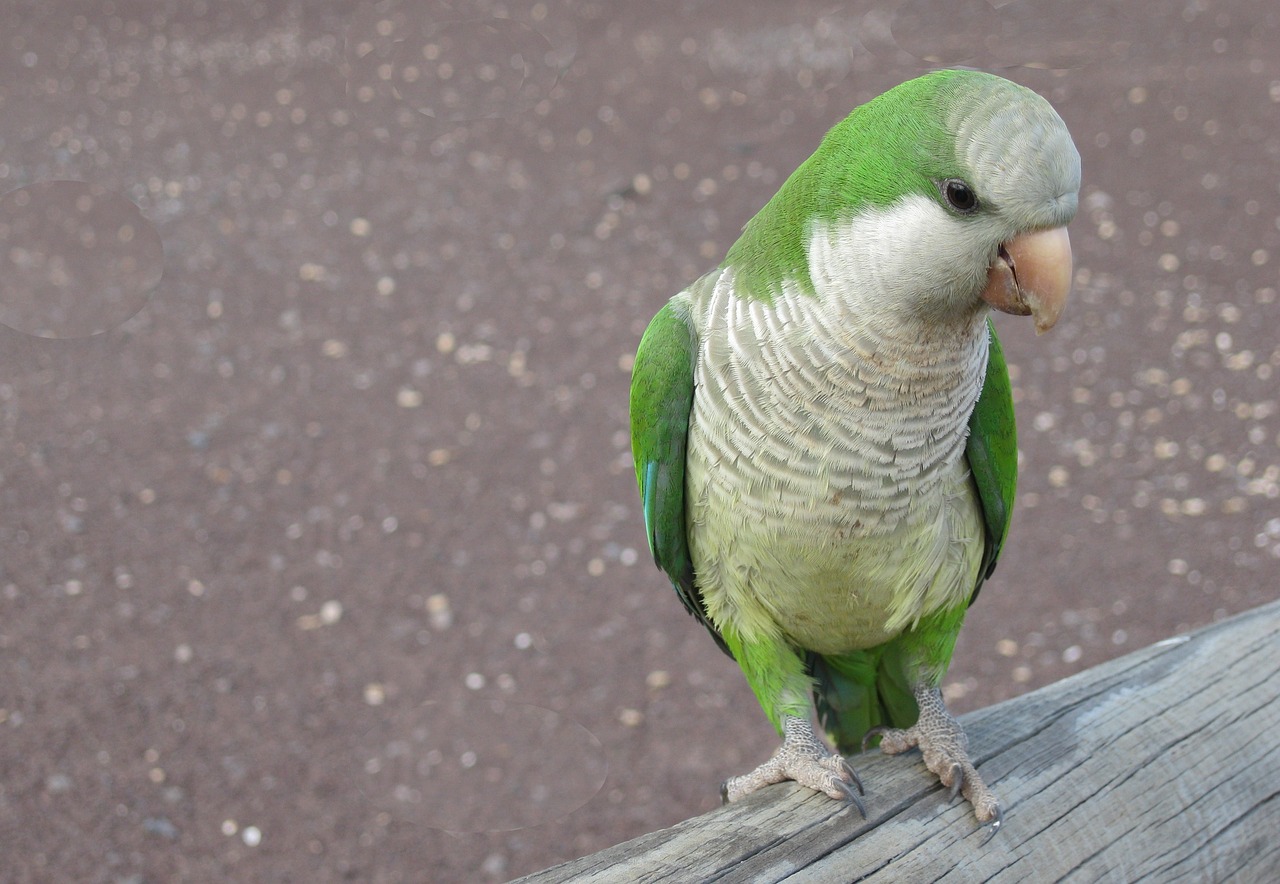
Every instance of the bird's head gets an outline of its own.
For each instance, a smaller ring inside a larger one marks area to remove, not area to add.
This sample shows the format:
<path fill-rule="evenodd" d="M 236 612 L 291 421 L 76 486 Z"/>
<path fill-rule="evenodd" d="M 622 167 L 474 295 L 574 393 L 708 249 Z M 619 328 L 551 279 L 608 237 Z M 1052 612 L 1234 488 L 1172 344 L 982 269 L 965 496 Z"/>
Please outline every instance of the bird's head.
<path fill-rule="evenodd" d="M 965 71 L 951 88 L 940 90 L 950 101 L 943 119 L 945 130 L 954 133 L 955 176 L 936 181 L 942 207 L 950 217 L 950 236 L 973 243 L 988 260 L 981 298 L 1000 311 L 1033 316 L 1038 333 L 1054 326 L 1070 290 L 1072 266 L 1070 245 L 1065 226 L 1076 214 L 1080 181 L 1080 158 L 1064 123 L 1047 101 L 1029 90 L 1000 78 Z"/>
<path fill-rule="evenodd" d="M 820 297 L 858 281 L 861 310 L 872 307 L 929 318 L 974 313 L 984 302 L 1001 311 L 1033 316 L 1038 332 L 1055 324 L 1071 285 L 1071 252 L 1065 226 L 1076 214 L 1080 177 L 1080 158 L 1063 121 L 1046 100 L 1028 89 L 993 75 L 972 71 L 940 71 L 906 82 L 856 109 L 836 127 L 746 229 L 728 256 L 752 286 L 765 292 L 788 276 Z"/>

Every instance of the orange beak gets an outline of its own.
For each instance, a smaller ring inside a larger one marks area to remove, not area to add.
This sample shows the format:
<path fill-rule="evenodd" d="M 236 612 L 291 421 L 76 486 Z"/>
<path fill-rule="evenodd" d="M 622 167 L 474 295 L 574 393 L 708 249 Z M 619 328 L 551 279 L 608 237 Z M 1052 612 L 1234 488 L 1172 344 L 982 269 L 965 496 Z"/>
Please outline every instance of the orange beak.
<path fill-rule="evenodd" d="M 1021 235 L 1002 245 L 997 258 L 990 267 L 987 284 L 981 295 L 982 299 L 999 311 L 1012 314 L 1033 316 L 1037 335 L 1046 332 L 1056 324 L 1070 292 L 1072 276 L 1072 256 L 1069 238 L 1065 227 Z"/>

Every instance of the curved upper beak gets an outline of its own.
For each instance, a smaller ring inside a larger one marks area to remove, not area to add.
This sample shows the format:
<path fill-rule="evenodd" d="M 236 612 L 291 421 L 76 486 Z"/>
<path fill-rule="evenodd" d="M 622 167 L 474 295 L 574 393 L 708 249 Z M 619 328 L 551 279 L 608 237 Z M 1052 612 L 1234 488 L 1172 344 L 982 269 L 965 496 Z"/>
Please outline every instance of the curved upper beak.
<path fill-rule="evenodd" d="M 980 297 L 995 309 L 1012 314 L 1033 316 L 1037 334 L 1044 333 L 1055 325 L 1067 300 L 1072 281 L 1072 256 L 1069 238 L 1065 226 L 1021 235 L 1003 244 L 996 259 L 989 269 L 987 284 Z"/>

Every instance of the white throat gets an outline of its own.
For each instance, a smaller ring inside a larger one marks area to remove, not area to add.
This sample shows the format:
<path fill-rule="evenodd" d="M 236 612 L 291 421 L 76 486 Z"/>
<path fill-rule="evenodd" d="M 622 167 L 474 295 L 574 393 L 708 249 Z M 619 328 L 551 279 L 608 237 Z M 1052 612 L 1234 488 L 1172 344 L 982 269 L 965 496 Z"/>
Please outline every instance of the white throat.
<path fill-rule="evenodd" d="M 841 302 L 850 312 L 895 327 L 923 325 L 932 330 L 943 324 L 966 323 L 974 312 L 982 312 L 977 297 L 993 255 L 985 255 L 975 240 L 987 233 L 981 220 L 956 218 L 924 195 L 911 195 L 886 208 L 865 209 L 852 218 L 829 225 L 814 225 L 808 244 L 809 272 L 820 301 Z"/>
<path fill-rule="evenodd" d="M 789 279 L 770 303 L 736 297 L 731 269 L 707 280 L 694 298 L 703 352 L 697 371 L 696 436 L 711 460 L 739 462 L 740 467 L 818 518 L 856 518 L 869 533 L 890 530 L 908 516 L 911 500 L 928 499 L 930 489 L 951 480 L 963 457 L 969 416 L 982 387 L 988 351 L 985 307 L 933 315 L 913 309 L 897 289 L 928 284 L 930 274 L 912 265 L 949 259 L 911 244 L 911 233 L 938 229 L 926 201 L 906 201 L 892 209 L 863 215 L 835 231 L 815 230 L 808 254 L 815 294 L 807 293 Z M 913 262 L 907 255 L 929 255 Z"/>

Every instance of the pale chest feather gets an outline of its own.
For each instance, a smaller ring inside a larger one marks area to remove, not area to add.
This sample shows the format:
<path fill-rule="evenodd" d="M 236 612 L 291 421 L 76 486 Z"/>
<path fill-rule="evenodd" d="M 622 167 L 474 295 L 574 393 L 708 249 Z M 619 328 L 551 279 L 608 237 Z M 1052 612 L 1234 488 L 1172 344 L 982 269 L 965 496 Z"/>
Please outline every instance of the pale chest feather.
<path fill-rule="evenodd" d="M 690 435 L 687 481 L 690 545 L 712 616 L 735 617 L 747 631 L 775 626 L 808 648 L 833 650 L 879 643 L 930 610 L 956 603 L 971 589 L 981 551 L 982 520 L 970 488 L 964 454 L 968 418 L 981 388 L 986 362 L 985 320 L 979 316 L 963 328 L 897 334 L 799 293 L 785 293 L 771 304 L 736 299 L 727 276 L 703 281 L 700 293 L 701 346 Z"/>
<path fill-rule="evenodd" d="M 987 354 L 983 321 L 930 342 L 915 333 L 898 340 L 869 324 L 861 325 L 810 296 L 780 297 L 772 304 L 733 298 L 726 280 L 713 286 L 705 306 L 690 443 L 690 459 L 708 466 L 708 481 L 738 505 L 759 516 L 781 516 L 804 523 L 825 522 L 833 529 L 868 535 L 893 532 L 921 499 L 940 493 L 963 456 L 969 416 L 980 392 Z"/>

